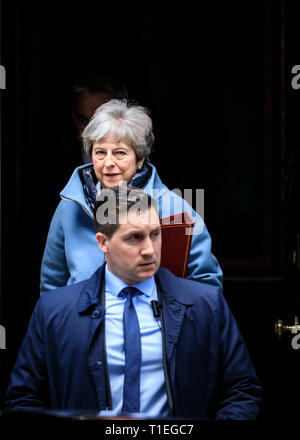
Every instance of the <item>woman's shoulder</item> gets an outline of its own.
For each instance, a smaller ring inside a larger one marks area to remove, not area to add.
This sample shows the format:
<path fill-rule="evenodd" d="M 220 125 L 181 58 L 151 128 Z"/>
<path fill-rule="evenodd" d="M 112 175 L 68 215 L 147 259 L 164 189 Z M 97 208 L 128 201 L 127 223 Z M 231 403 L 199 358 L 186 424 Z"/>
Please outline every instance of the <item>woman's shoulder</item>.
<path fill-rule="evenodd" d="M 92 164 L 88 164 L 81 166 L 77 167 L 73 172 L 68 182 L 60 193 L 61 202 L 60 203 L 58 209 L 63 210 L 73 210 L 79 207 L 84 208 L 82 209 L 91 216 L 92 216 L 91 210 L 87 203 L 86 196 L 84 189 L 84 181 L 83 172 L 92 168 Z M 77 202 L 75 203 L 67 203 L 70 202 Z"/>
<path fill-rule="evenodd" d="M 75 194 L 79 192 L 79 193 L 83 193 L 83 170 L 88 170 L 92 168 L 92 164 L 85 164 L 87 165 L 82 165 L 75 168 L 71 176 L 66 184 L 60 193 L 60 196 L 63 197 L 69 198 L 73 196 Z"/>
<path fill-rule="evenodd" d="M 195 234 L 199 234 L 203 232 L 204 222 L 201 215 L 199 214 L 198 209 L 194 210 L 192 203 L 193 199 L 193 195 L 190 190 L 182 193 L 179 189 L 170 189 L 162 182 L 156 169 L 151 163 L 152 170 L 151 182 L 149 182 L 145 190 L 148 194 L 154 198 L 158 206 L 161 217 L 166 217 L 183 212 L 188 212 L 195 222 L 194 225 Z"/>
<path fill-rule="evenodd" d="M 169 191 L 168 187 L 163 183 L 160 177 L 156 168 L 153 164 L 149 163 L 148 164 L 148 165 L 151 169 L 151 176 L 146 185 L 144 188 L 144 190 L 148 193 L 152 192 L 150 191 L 153 190 L 160 190 Z"/>

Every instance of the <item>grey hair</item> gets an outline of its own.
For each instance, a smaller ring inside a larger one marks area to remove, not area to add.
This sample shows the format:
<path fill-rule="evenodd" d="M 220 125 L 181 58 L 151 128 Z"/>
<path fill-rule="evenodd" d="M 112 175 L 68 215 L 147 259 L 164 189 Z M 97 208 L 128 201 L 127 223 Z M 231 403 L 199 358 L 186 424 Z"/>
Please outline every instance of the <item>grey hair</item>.
<path fill-rule="evenodd" d="M 113 99 L 101 105 L 95 112 L 89 123 L 84 130 L 82 134 L 84 150 L 90 157 L 92 153 L 93 142 L 101 140 L 110 134 L 114 135 L 117 142 L 124 141 L 131 145 L 135 150 L 137 161 L 144 158 L 148 159 L 151 152 L 154 141 L 154 135 L 152 129 L 152 121 L 149 115 L 149 110 L 144 107 L 129 102 L 125 99 L 121 100 L 116 99 Z"/>

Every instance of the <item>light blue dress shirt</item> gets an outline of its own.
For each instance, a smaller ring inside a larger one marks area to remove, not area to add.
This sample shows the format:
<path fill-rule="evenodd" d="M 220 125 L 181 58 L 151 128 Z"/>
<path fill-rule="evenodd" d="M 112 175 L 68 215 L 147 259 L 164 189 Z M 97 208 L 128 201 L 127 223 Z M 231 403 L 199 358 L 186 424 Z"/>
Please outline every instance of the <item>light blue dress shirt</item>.
<path fill-rule="evenodd" d="M 163 416 L 167 416 L 169 412 L 165 387 L 165 380 L 163 368 L 163 357 L 161 328 L 156 318 L 154 318 L 151 303 L 152 300 L 157 300 L 157 290 L 154 277 L 134 284 L 143 294 L 133 297 L 133 301 L 137 314 L 139 322 L 141 337 L 142 358 L 141 367 L 140 390 L 140 412 L 145 413 L 152 417 Z M 123 402 L 123 392 L 125 359 L 123 333 L 123 312 L 126 299 L 118 296 L 121 290 L 128 285 L 109 271 L 106 264 L 105 273 L 105 333 L 106 349 L 112 400 L 112 410 L 114 414 L 120 414 Z"/>

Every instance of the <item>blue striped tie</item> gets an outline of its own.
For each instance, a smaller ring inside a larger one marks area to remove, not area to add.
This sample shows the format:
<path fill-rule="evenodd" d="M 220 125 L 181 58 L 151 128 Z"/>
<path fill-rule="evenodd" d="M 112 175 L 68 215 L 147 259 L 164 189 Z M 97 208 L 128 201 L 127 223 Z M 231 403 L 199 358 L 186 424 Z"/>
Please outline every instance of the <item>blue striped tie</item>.
<path fill-rule="evenodd" d="M 124 307 L 123 322 L 124 347 L 125 353 L 125 372 L 124 379 L 123 402 L 122 412 L 140 412 L 140 381 L 141 359 L 141 341 L 139 324 L 136 312 L 132 299 L 134 295 L 142 294 L 139 290 L 134 287 L 126 287 L 118 295 L 127 297 Z"/>

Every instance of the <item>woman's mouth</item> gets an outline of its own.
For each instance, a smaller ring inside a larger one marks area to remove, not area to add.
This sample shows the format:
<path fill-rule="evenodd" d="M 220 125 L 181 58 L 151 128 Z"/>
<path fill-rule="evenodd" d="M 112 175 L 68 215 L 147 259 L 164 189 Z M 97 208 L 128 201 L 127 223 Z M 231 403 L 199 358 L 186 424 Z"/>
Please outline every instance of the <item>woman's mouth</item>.
<path fill-rule="evenodd" d="M 120 175 L 120 173 L 109 173 L 105 174 L 105 177 L 112 178 Z"/>

